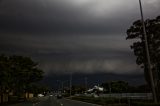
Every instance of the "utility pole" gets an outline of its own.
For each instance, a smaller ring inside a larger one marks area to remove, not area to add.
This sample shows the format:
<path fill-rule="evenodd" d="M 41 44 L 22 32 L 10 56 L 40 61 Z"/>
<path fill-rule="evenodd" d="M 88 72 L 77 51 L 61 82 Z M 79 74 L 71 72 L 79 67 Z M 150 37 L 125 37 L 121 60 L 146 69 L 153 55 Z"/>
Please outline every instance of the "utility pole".
<path fill-rule="evenodd" d="M 72 72 L 70 75 L 70 98 L 72 94 Z"/>
<path fill-rule="evenodd" d="M 111 95 L 111 82 L 112 81 L 108 82 L 109 88 L 109 92 Z"/>
<path fill-rule="evenodd" d="M 87 77 L 85 77 L 85 88 L 87 92 L 87 87 L 88 89 L 87 84 Z"/>
<path fill-rule="evenodd" d="M 57 87 L 58 93 L 61 87 L 60 86 L 60 80 L 57 80 L 58 88 Z"/>
<path fill-rule="evenodd" d="M 147 70 L 148 68 L 150 78 L 151 86 L 153 97 L 154 102 L 157 103 L 157 99 L 155 85 L 153 77 L 153 73 L 151 69 L 151 64 L 149 50 L 147 38 L 147 35 L 144 21 L 143 12 L 141 0 L 139 0 L 140 10 L 141 14 L 141 18 L 143 29 L 144 36 L 145 42 L 145 47 L 147 62 Z"/>
<path fill-rule="evenodd" d="M 62 81 L 61 85 L 62 83 L 62 94 L 63 92 L 63 87 L 64 89 L 63 84 L 65 82 Z"/>

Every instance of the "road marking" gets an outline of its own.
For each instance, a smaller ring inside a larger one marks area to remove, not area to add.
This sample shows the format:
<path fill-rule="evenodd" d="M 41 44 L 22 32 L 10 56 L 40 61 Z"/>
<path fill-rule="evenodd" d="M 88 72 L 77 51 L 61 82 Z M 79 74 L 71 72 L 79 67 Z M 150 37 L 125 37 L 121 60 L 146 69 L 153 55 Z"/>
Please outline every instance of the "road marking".
<path fill-rule="evenodd" d="M 94 106 L 103 106 L 101 105 L 95 104 L 86 102 L 74 100 L 69 99 L 65 99 L 68 100 L 81 103 L 88 104 Z"/>

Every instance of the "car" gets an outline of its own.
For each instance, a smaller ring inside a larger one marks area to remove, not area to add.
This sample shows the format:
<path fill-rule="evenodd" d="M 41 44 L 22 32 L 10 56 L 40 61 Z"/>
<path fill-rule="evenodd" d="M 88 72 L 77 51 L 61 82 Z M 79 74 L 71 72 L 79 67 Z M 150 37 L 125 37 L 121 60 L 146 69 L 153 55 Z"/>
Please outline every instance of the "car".
<path fill-rule="evenodd" d="M 38 97 L 43 97 L 45 95 L 41 94 L 38 94 Z"/>
<path fill-rule="evenodd" d="M 61 99 L 62 98 L 62 94 L 57 94 L 57 99 Z"/>

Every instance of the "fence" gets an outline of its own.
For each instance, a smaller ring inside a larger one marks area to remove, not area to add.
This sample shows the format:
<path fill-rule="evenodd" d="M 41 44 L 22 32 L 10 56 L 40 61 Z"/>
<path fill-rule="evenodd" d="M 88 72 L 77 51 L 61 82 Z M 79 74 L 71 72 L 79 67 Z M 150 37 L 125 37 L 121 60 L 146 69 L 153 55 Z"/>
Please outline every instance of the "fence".
<path fill-rule="evenodd" d="M 111 93 L 109 94 L 100 94 L 99 97 L 108 97 L 119 98 L 123 98 L 136 99 L 149 99 L 147 100 L 152 99 L 152 93 Z M 86 96 L 93 96 L 96 94 L 86 94 Z"/>

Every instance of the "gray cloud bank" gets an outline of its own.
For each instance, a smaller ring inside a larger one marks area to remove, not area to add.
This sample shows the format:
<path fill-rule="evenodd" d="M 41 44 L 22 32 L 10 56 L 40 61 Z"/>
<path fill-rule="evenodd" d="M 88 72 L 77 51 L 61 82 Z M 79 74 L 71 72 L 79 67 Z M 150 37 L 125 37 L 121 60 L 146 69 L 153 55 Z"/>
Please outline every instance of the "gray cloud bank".
<path fill-rule="evenodd" d="M 126 29 L 130 26 L 132 22 L 140 18 L 138 0 L 120 0 L 116 1 L 110 0 L 46 0 L 1 0 L 0 5 L 0 53 L 13 54 L 17 54 L 21 55 L 30 56 L 40 63 L 40 67 L 43 68 L 46 74 L 55 73 L 67 73 L 71 72 L 86 73 L 105 72 L 107 73 L 126 74 L 130 74 L 137 73 L 139 74 L 143 72 L 135 63 L 135 58 L 129 47 L 132 42 L 125 40 L 125 33 Z M 159 0 L 145 0 L 143 2 L 145 17 L 150 18 L 155 17 L 158 15 L 160 7 L 159 8 L 160 2 Z"/>

